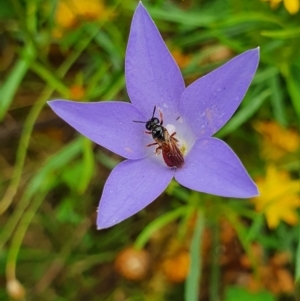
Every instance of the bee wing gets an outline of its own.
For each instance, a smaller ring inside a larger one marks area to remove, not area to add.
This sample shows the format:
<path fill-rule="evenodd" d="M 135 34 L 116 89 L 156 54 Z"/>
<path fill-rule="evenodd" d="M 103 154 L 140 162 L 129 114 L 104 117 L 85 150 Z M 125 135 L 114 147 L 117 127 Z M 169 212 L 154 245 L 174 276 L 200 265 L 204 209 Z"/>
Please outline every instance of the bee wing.
<path fill-rule="evenodd" d="M 184 160 L 183 156 L 181 152 L 174 141 L 170 140 L 169 142 L 164 143 L 164 145 L 162 145 L 162 152 L 163 158 L 167 166 L 172 167 L 177 167 L 179 168 L 183 166 Z"/>

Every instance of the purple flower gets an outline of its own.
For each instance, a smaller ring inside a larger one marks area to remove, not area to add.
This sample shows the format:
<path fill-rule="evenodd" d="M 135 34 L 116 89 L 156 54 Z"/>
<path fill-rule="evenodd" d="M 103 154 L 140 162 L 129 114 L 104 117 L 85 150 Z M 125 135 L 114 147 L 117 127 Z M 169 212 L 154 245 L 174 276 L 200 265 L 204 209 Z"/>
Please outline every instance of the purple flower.
<path fill-rule="evenodd" d="M 61 100 L 50 101 L 49 104 L 55 113 L 88 138 L 127 159 L 116 166 L 111 173 L 104 187 L 98 211 L 97 224 L 98 229 L 110 227 L 140 211 L 158 197 L 165 189 L 174 177 L 182 185 L 193 190 L 226 197 L 245 198 L 256 196 L 258 192 L 257 187 L 251 179 L 238 158 L 228 145 L 219 139 L 211 137 L 229 120 L 238 107 L 248 88 L 257 68 L 259 57 L 259 49 L 249 50 L 234 58 L 224 65 L 199 79 L 186 88 L 180 71 L 162 39 L 157 28 L 143 5 L 139 3 L 133 17 L 126 54 L 125 68 L 127 89 L 131 103 L 113 101 L 107 102 L 83 103 Z M 166 166 L 160 149 L 155 153 L 156 146 L 146 146 L 155 143 L 152 136 L 146 133 L 145 124 L 132 121 L 150 121 L 154 108 L 156 107 L 155 118 L 160 119 L 159 111 L 163 116 L 163 128 L 167 129 L 167 134 L 171 135 L 175 132 L 176 141 L 170 138 L 184 158 L 183 166 L 179 168 Z"/>

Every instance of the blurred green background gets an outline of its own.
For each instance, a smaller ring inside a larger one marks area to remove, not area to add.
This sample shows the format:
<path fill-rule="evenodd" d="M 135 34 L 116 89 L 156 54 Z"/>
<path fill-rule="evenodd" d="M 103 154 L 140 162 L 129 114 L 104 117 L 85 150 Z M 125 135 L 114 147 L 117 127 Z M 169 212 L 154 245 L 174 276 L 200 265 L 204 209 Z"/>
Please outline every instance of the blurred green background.
<path fill-rule="evenodd" d="M 300 142 L 299 131 L 300 109 L 300 23 L 299 0 L 272 1 L 250 0 L 163 0 L 143 1 L 182 71 L 187 85 L 245 50 L 260 46 L 261 54 L 259 69 L 245 98 L 235 115 L 216 136 L 225 140 L 236 152 L 259 187 L 261 195 L 253 200 L 226 199 L 190 191 L 172 182 L 165 193 L 144 210 L 111 229 L 95 231 L 96 211 L 104 183 L 113 167 L 123 159 L 81 136 L 55 115 L 46 104 L 48 99 L 62 98 L 83 101 L 120 100 L 129 101 L 126 91 L 124 75 L 124 58 L 132 15 L 138 1 L 64 0 L 0 0 L 0 259 L 0 300 L 102 300 L 106 301 L 161 300 L 184 301 L 209 300 L 242 301 L 255 300 L 300 300 L 297 283 L 300 279 L 300 229 L 298 224 L 300 201 Z"/>

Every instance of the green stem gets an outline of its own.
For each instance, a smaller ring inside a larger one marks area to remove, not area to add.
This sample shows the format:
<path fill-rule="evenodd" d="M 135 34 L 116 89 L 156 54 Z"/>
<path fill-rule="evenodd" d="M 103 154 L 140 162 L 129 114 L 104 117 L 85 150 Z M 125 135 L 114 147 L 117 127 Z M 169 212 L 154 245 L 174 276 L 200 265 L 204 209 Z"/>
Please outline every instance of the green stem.
<path fill-rule="evenodd" d="M 139 235 L 136 240 L 134 244 L 134 247 L 138 249 L 142 249 L 149 240 L 152 235 L 158 230 L 167 224 L 183 215 L 185 215 L 187 211 L 188 207 L 184 207 L 184 208 L 181 207 L 177 209 L 167 213 L 159 217 L 145 227 L 141 233 Z"/>
<path fill-rule="evenodd" d="M 11 245 L 8 251 L 6 267 L 6 275 L 8 280 L 12 280 L 16 278 L 15 272 L 16 266 L 16 262 L 21 243 L 22 243 L 24 236 L 31 221 L 40 205 L 44 198 L 47 193 L 47 192 L 44 191 L 34 197 L 27 211 L 23 215 L 18 228 L 15 233 L 13 237 Z"/>
<path fill-rule="evenodd" d="M 83 139 L 77 139 L 70 143 L 66 146 L 57 153 L 51 157 L 39 171 L 30 181 L 27 185 L 26 189 L 22 195 L 13 212 L 10 218 L 4 226 L 1 232 L 0 237 L 0 251 L 4 245 L 12 235 L 12 234 L 23 214 L 25 210 L 29 204 L 31 199 L 37 192 L 43 182 L 47 181 L 47 177 L 61 167 L 62 163 L 66 164 L 74 158 L 80 151 L 82 142 L 80 141 Z"/>
<path fill-rule="evenodd" d="M 16 161 L 14 170 L 10 184 L 4 195 L 2 200 L 0 204 L 0 214 L 4 213 L 11 203 L 17 191 L 21 178 L 25 160 L 30 139 L 33 127 L 37 118 L 39 115 L 45 103 L 50 97 L 54 89 L 47 87 L 43 92 L 41 97 L 37 101 L 34 105 L 25 121 L 21 138 L 18 147 L 16 157 Z"/>
<path fill-rule="evenodd" d="M 44 106 L 46 102 L 51 96 L 54 90 L 51 86 L 47 86 L 42 93 L 41 97 L 37 101 L 34 105 L 25 121 L 23 130 L 17 150 L 15 167 L 13 172 L 12 179 L 9 186 L 6 191 L 0 204 L 0 214 L 4 213 L 11 203 L 17 191 L 21 178 L 25 160 L 31 135 L 36 120 Z M 83 40 L 71 55 L 67 57 L 67 58 L 61 66 L 58 71 L 58 76 L 62 78 L 68 70 L 76 60 L 85 48 L 89 45 L 90 41 L 94 38 L 96 31 L 94 31 L 87 39 Z"/>
<path fill-rule="evenodd" d="M 50 86 L 47 86 L 44 90 L 41 97 L 40 97 L 31 110 L 24 124 L 24 128 L 22 134 L 18 147 L 16 161 L 12 179 L 8 188 L 0 204 L 0 214 L 4 212 L 8 208 L 11 203 L 19 185 L 21 178 L 32 130 L 36 120 L 45 104 L 52 94 L 54 89 Z M 9 250 L 6 269 L 6 273 L 7 279 L 15 279 L 16 261 L 21 244 L 27 229 L 36 211 L 39 207 L 47 192 L 42 192 L 33 199 L 28 210 L 23 216 L 19 226 L 12 240 L 12 244 Z M 62 78 L 73 64 L 85 48 L 86 48 L 97 33 L 99 28 L 86 36 L 88 37 L 77 44 L 78 46 L 71 55 L 69 55 L 57 72 L 59 78 Z M 19 6 L 18 1 L 14 0 L 14 1 Z M 119 5 L 119 0 L 115 6 Z M 23 206 L 25 211 L 26 206 Z"/>
<path fill-rule="evenodd" d="M 219 227 L 218 220 L 215 220 L 213 225 L 212 226 L 212 244 L 211 265 L 210 285 L 209 289 L 210 295 L 210 300 L 218 301 L 219 299 L 219 291 L 220 275 L 219 254 L 219 241 L 220 243 L 219 236 Z"/>
<path fill-rule="evenodd" d="M 199 301 L 200 286 L 202 267 L 201 248 L 202 250 L 202 238 L 205 224 L 204 217 L 203 213 L 199 210 L 196 224 L 191 244 L 190 255 L 190 269 L 188 277 L 185 284 L 185 301 Z"/>
<path fill-rule="evenodd" d="M 238 238 L 250 261 L 254 272 L 255 276 L 258 277 L 258 263 L 254 255 L 253 254 L 251 247 L 251 243 L 247 237 L 247 232 L 246 230 L 234 212 L 229 212 L 227 209 L 227 214 L 226 216 L 235 230 L 237 234 Z"/>
<path fill-rule="evenodd" d="M 68 98 L 70 93 L 69 92 L 69 88 L 59 79 L 55 76 L 52 71 L 47 69 L 44 65 L 36 61 L 35 61 L 30 64 L 30 68 L 38 75 L 50 86 L 58 92 L 65 98 Z"/>
<path fill-rule="evenodd" d="M 49 268 L 45 271 L 44 275 L 40 278 L 34 289 L 36 296 L 47 290 L 59 273 L 63 268 L 66 264 L 67 259 L 74 250 L 82 240 L 88 229 L 90 228 L 91 224 L 89 219 L 84 219 L 74 230 L 72 236 L 64 245 L 56 258 L 52 262 Z"/>

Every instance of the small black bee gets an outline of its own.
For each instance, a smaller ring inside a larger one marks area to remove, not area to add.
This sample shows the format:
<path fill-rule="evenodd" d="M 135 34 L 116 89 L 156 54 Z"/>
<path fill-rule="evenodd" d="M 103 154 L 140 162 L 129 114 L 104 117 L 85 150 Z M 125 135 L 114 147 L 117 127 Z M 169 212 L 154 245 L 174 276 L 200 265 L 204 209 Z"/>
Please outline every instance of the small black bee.
<path fill-rule="evenodd" d="M 149 147 L 154 145 L 158 145 L 155 152 L 158 154 L 162 151 L 163 158 L 167 166 L 181 168 L 184 163 L 184 159 L 182 154 L 177 145 L 178 140 L 175 138 L 176 132 L 175 132 L 170 135 L 167 130 L 163 125 L 163 116 L 161 111 L 159 111 L 160 116 L 160 120 L 154 116 L 156 109 L 155 105 L 152 116 L 147 122 L 141 121 L 132 121 L 139 123 L 145 123 L 145 126 L 148 131 L 144 133 L 151 134 L 155 142 L 147 145 Z"/>

